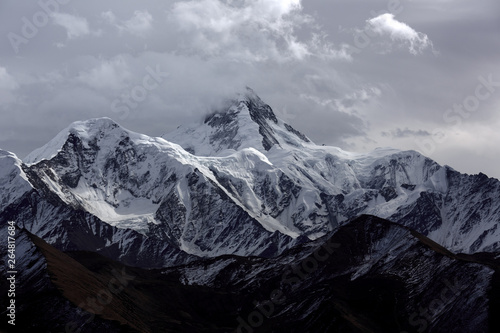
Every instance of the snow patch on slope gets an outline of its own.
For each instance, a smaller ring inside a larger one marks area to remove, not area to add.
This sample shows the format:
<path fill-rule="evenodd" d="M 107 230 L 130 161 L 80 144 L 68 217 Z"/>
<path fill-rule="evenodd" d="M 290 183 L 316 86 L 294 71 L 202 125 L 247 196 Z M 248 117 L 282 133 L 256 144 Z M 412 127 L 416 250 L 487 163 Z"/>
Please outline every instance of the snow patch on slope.
<path fill-rule="evenodd" d="M 73 192 L 81 206 L 90 213 L 98 217 L 103 221 L 113 226 L 126 229 L 132 229 L 144 233 L 148 230 L 147 223 L 157 223 L 154 216 L 160 204 L 154 204 L 150 199 L 142 198 L 138 198 L 134 196 L 127 190 L 123 189 L 119 189 L 113 198 L 120 204 L 114 206 L 107 202 L 108 198 L 102 190 L 94 188 L 88 186 L 84 181 L 80 180 L 78 185 Z"/>
<path fill-rule="evenodd" d="M 22 169 L 22 161 L 14 154 L 0 149 L 0 212 L 11 203 L 23 196 L 26 192 L 30 191 L 32 187 L 26 175 Z"/>

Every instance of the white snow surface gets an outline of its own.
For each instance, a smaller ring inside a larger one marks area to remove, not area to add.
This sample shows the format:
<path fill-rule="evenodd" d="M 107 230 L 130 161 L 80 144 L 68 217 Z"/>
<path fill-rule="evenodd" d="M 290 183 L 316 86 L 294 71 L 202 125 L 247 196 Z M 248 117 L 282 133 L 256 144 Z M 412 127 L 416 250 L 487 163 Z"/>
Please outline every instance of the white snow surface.
<path fill-rule="evenodd" d="M 0 212 L 11 203 L 23 196 L 26 192 L 31 190 L 32 187 L 28 180 L 26 175 L 21 167 L 22 161 L 14 154 L 0 149 Z"/>

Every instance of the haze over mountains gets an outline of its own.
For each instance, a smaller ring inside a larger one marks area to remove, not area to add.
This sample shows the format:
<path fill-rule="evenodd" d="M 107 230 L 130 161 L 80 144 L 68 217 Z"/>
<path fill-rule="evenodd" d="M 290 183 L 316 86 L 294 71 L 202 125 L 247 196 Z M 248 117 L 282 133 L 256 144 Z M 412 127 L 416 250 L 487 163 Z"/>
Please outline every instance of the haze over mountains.
<path fill-rule="evenodd" d="M 62 329 L 69 319 L 83 331 L 198 332 L 261 331 L 265 332 L 294 331 L 339 332 L 461 331 L 468 332 L 492 331 L 498 324 L 491 315 L 498 307 L 498 263 L 500 256 L 500 182 L 483 174 L 465 176 L 416 152 L 381 148 L 366 154 L 350 153 L 334 147 L 316 145 L 306 135 L 277 118 L 274 111 L 249 89 L 206 117 L 202 123 L 183 126 L 159 139 L 129 131 L 107 117 L 73 123 L 45 145 L 22 160 L 7 151 L 0 151 L 0 225 L 3 232 L 11 220 L 19 227 L 18 246 L 25 268 L 20 279 L 21 298 L 26 306 L 20 316 L 30 316 L 39 310 L 33 304 L 57 304 L 28 320 L 34 324 L 23 327 L 28 331 L 48 317 L 55 325 L 44 323 L 47 330 Z M 114 310 L 99 310 L 91 324 L 77 315 L 79 303 L 106 287 L 107 280 L 115 269 L 125 269 L 137 279 L 124 287 L 124 293 L 113 297 Z M 257 326 L 247 318 L 276 289 L 288 296 L 275 309 Z M 463 286 L 442 299 L 439 308 L 420 318 L 414 315 L 419 303 L 426 307 L 452 280 Z M 316 257 L 316 267 L 291 288 L 282 278 L 290 265 L 303 265 Z M 334 239 L 337 246 L 319 264 L 314 252 Z M 156 311 L 134 315 L 130 311 L 140 299 L 152 309 L 160 302 Z M 70 282 L 81 276 L 91 288 Z M 162 291 L 155 296 L 153 285 Z M 204 301 L 194 306 L 200 296 Z"/>

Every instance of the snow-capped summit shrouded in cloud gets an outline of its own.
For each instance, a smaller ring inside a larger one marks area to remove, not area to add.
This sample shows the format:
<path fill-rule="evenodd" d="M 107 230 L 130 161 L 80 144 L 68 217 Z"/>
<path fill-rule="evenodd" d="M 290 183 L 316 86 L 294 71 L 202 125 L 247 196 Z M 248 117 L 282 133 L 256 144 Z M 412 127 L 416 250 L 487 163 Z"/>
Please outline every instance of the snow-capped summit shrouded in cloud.
<path fill-rule="evenodd" d="M 158 136 L 176 128 L 179 124 L 203 121 L 206 114 L 246 86 L 252 87 L 275 111 L 278 116 L 294 126 L 298 125 L 311 140 L 355 151 L 368 151 L 380 146 L 418 150 L 443 164 L 452 165 L 460 171 L 500 177 L 497 167 L 500 157 L 496 143 L 499 139 L 500 73 L 498 63 L 499 3 L 491 0 L 474 3 L 465 0 L 449 1 L 389 1 L 249 0 L 129 1 L 84 1 L 41 0 L 34 2 L 5 2 L 0 5 L 0 29 L 4 32 L 0 42 L 0 146 L 22 157 L 53 136 L 70 122 L 97 117 L 110 117 L 136 131 Z"/>

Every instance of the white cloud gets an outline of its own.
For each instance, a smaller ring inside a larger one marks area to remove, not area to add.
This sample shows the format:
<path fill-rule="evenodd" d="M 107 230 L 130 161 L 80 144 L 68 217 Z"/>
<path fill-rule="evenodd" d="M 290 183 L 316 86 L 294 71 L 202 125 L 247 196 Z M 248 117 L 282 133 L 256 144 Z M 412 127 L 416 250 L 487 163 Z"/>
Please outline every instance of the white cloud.
<path fill-rule="evenodd" d="M 54 24 L 64 27 L 66 30 L 68 39 L 73 39 L 90 34 L 91 33 L 87 19 L 82 17 L 75 16 L 70 14 L 56 12 L 52 14 L 52 17 Z"/>
<path fill-rule="evenodd" d="M 84 83 L 95 89 L 108 89 L 117 90 L 125 88 L 126 81 L 131 75 L 127 64 L 123 58 L 118 56 L 111 60 L 107 61 L 103 61 L 89 71 L 84 71 L 80 72 L 77 78 L 79 81 Z"/>
<path fill-rule="evenodd" d="M 415 55 L 423 52 L 427 48 L 432 48 L 432 43 L 426 34 L 416 31 L 406 24 L 396 20 L 393 14 L 386 13 L 368 20 L 367 21 L 367 30 L 372 32 L 381 36 L 389 36 L 393 42 L 401 42 L 408 45 L 410 53 Z"/>
<path fill-rule="evenodd" d="M 300 0 L 258 0 L 248 1 L 193 0 L 174 3 L 169 18 L 176 24 L 180 32 L 186 35 L 184 39 L 191 42 L 183 47 L 202 53 L 206 56 L 221 56 L 232 59 L 247 61 L 263 61 L 267 60 L 284 61 L 296 59 L 300 60 L 310 56 L 318 56 L 324 58 L 348 58 L 344 52 L 335 50 L 332 45 L 315 37 L 319 34 L 312 34 L 310 39 L 299 38 L 296 31 L 300 28 L 316 29 L 313 18 L 303 13 Z"/>
<path fill-rule="evenodd" d="M 108 23 L 114 26 L 120 30 L 118 31 L 125 31 L 134 35 L 141 36 L 145 36 L 148 32 L 152 30 L 153 16 L 146 10 L 142 11 L 136 10 L 131 18 L 125 21 L 119 21 L 116 16 L 112 11 L 108 11 L 101 13 L 101 17 Z"/>

